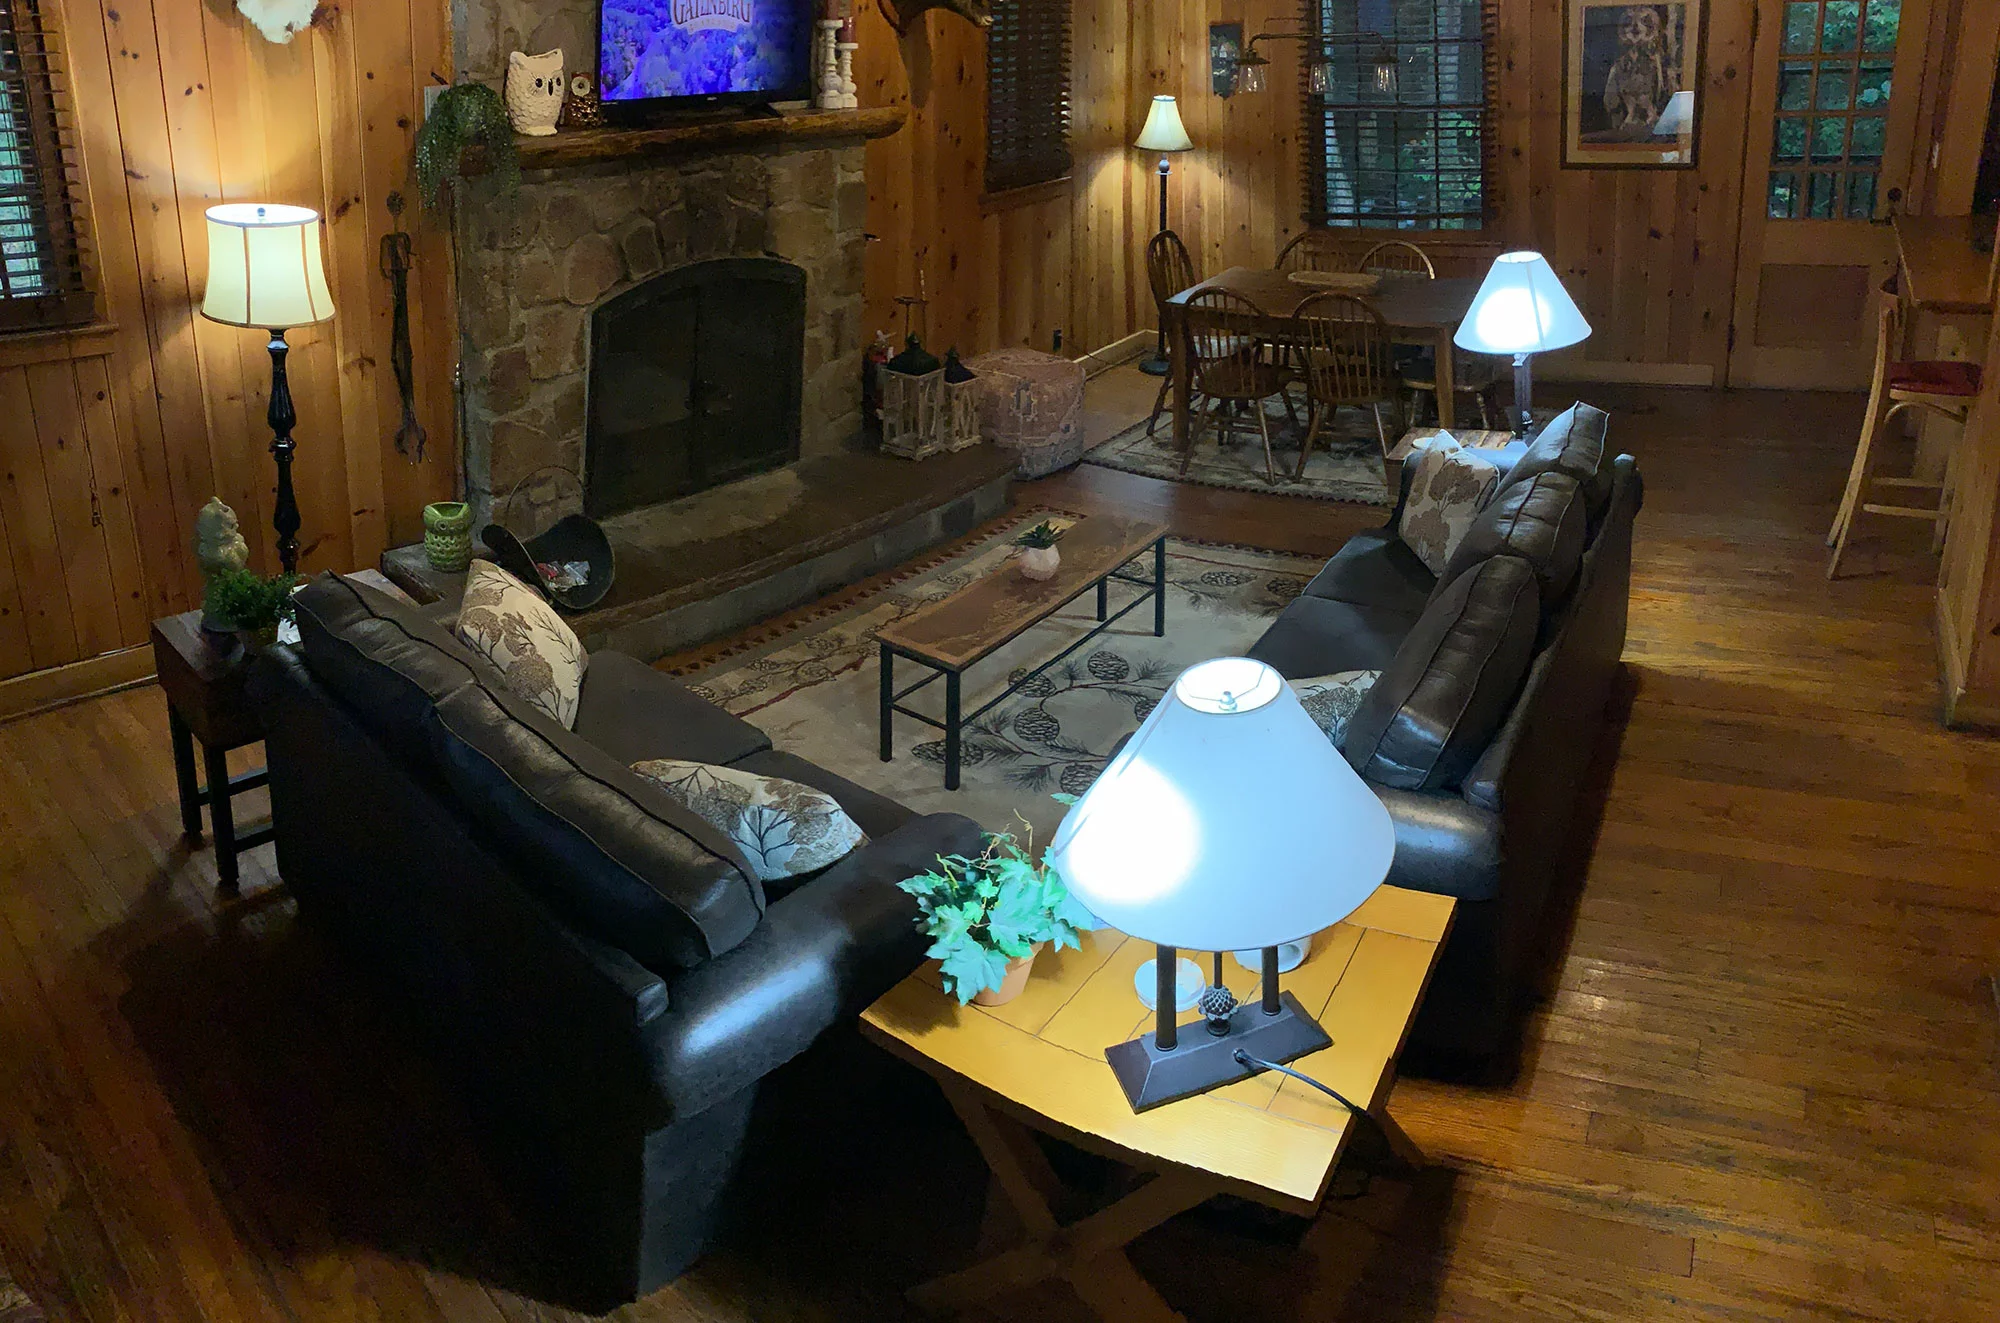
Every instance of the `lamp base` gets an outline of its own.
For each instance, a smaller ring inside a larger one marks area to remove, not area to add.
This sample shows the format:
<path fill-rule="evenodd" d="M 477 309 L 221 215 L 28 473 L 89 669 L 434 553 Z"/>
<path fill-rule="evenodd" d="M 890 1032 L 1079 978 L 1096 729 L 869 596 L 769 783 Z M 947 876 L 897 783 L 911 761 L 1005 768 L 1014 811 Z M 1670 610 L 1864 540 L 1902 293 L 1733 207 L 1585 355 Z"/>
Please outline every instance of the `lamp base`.
<path fill-rule="evenodd" d="M 1137 366 L 1141 372 L 1153 376 L 1166 376 L 1171 369 L 1171 362 L 1163 357 L 1149 357 L 1139 361 Z"/>
<path fill-rule="evenodd" d="M 1289 992 L 1283 992 L 1277 1014 L 1267 1014 L 1259 1003 L 1237 1007 L 1230 1017 L 1228 1034 L 1215 1035 L 1198 1024 L 1184 1027 L 1175 1048 L 1161 1051 L 1153 1033 L 1107 1048 L 1105 1055 L 1136 1113 L 1252 1076 L 1258 1069 L 1238 1063 L 1233 1054 L 1240 1049 L 1250 1056 L 1281 1064 L 1331 1045 L 1331 1039 Z"/>

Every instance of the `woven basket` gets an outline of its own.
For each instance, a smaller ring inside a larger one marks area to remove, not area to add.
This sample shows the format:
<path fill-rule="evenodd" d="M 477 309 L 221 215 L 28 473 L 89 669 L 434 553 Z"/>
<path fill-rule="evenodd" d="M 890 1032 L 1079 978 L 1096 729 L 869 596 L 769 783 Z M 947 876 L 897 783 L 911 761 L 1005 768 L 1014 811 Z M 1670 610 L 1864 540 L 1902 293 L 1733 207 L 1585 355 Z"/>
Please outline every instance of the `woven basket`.
<path fill-rule="evenodd" d="M 980 432 L 1016 455 L 1016 474 L 1024 478 L 1038 477 L 1073 464 L 1082 456 L 1084 438 L 1081 423 L 1085 375 L 1082 364 L 1042 352 L 1017 347 L 997 350 L 967 361 L 966 367 L 979 375 L 970 385 L 977 387 Z"/>

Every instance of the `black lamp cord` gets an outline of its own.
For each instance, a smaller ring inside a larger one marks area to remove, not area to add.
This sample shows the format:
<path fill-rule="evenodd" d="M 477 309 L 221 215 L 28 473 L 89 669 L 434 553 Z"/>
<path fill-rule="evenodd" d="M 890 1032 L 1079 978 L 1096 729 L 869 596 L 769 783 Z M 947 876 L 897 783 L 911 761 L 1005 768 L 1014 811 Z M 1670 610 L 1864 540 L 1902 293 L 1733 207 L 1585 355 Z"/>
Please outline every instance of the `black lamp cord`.
<path fill-rule="evenodd" d="M 1355 1116 L 1367 1118 L 1368 1112 L 1330 1087 L 1302 1073 L 1281 1064 L 1258 1058 L 1239 1048 L 1234 1051 L 1233 1058 L 1238 1064 L 1265 1070 L 1275 1071 L 1306 1084 L 1334 1099 Z"/>

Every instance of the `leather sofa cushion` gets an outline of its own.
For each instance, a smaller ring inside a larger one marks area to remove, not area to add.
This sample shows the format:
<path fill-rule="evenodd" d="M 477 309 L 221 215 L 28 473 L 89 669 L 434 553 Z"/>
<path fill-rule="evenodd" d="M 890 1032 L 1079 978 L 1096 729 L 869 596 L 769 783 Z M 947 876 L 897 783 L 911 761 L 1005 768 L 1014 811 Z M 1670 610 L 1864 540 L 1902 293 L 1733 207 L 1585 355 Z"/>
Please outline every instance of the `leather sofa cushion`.
<path fill-rule="evenodd" d="M 686 685 L 627 654 L 603 650 L 592 653 L 589 667 L 584 676 L 573 732 L 624 765 L 655 759 L 672 759 L 725 765 L 772 747 L 766 733 L 698 696 Z"/>
<path fill-rule="evenodd" d="M 1367 607 L 1380 607 L 1411 615 L 1419 615 L 1436 585 L 1436 577 L 1391 528 L 1367 530 L 1349 539 L 1306 587 L 1305 595 Z"/>
<path fill-rule="evenodd" d="M 538 888 L 545 900 L 594 937 L 623 950 L 660 975 L 699 965 L 741 943 L 759 923 L 766 898 L 729 839 L 616 759 L 565 729 L 497 682 L 488 686 L 466 685 L 437 703 L 426 726 L 436 762 L 457 799 L 499 851 L 514 858 L 519 875 Z"/>
<path fill-rule="evenodd" d="M 1425 610 L 1348 723 L 1343 752 L 1365 778 L 1392 788 L 1428 791 L 1456 786 L 1501 726 L 1529 668 L 1540 624 L 1540 593 L 1534 568 L 1516 556 L 1494 556 L 1475 564 L 1450 580 Z"/>
<path fill-rule="evenodd" d="M 1604 411 L 1579 401 L 1547 424 L 1502 479 L 1501 489 L 1549 472 L 1563 472 L 1578 480 L 1585 492 L 1588 519 L 1593 526 L 1602 518 L 1612 495 L 1614 454 L 1607 445 L 1608 416 Z"/>
<path fill-rule="evenodd" d="M 1418 617 L 1418 613 L 1381 606 L 1359 605 L 1306 595 L 1291 602 L 1247 654 L 1270 665 L 1288 680 L 1352 670 L 1380 670 L 1386 666 Z"/>
<path fill-rule="evenodd" d="M 329 572 L 313 580 L 294 597 L 301 650 L 314 677 L 352 710 L 363 727 L 404 760 L 427 764 L 431 753 L 423 722 L 436 702 L 475 680 L 484 670 L 497 679 L 486 663 L 422 610 Z"/>
<path fill-rule="evenodd" d="M 1547 471 L 1521 482 L 1512 482 L 1497 492 L 1462 540 L 1433 595 L 1433 601 L 1468 568 L 1497 555 L 1513 555 L 1525 561 L 1536 574 L 1542 607 L 1553 614 L 1564 600 L 1579 570 L 1588 532 L 1584 498 L 1577 479 L 1558 471 Z"/>

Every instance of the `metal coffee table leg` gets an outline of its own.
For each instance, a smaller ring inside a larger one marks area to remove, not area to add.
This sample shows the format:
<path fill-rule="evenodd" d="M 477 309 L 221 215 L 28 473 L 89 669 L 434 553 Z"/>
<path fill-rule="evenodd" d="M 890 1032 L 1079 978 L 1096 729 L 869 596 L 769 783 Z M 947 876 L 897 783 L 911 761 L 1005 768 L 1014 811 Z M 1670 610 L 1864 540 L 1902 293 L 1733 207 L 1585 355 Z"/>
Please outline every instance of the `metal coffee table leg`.
<path fill-rule="evenodd" d="M 945 672 L 946 692 L 945 731 L 946 789 L 955 791 L 960 785 L 961 726 L 961 674 L 954 670 Z"/>
<path fill-rule="evenodd" d="M 880 711 L 879 715 L 880 739 L 880 760 L 886 762 L 891 761 L 893 756 L 892 741 L 892 727 L 894 700 L 894 654 L 886 644 L 880 647 L 879 673 Z"/>

